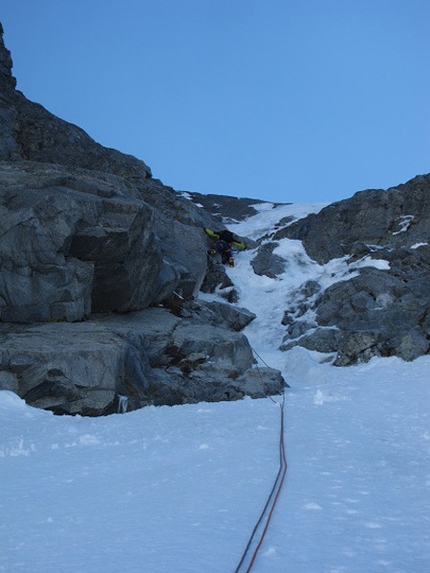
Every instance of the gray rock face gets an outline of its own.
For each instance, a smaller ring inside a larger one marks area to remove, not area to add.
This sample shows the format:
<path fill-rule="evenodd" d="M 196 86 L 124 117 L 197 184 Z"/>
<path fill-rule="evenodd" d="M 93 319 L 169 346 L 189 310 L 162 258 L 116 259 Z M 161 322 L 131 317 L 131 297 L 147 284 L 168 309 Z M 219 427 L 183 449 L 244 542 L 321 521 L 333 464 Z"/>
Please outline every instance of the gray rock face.
<path fill-rule="evenodd" d="M 29 403 L 62 414 L 100 415 L 147 405 L 234 399 L 283 390 L 284 382 L 278 371 L 266 371 L 257 383 L 253 370 L 253 356 L 246 338 L 239 332 L 253 317 L 249 312 L 223 305 L 187 303 L 195 297 L 206 276 L 208 241 L 203 229 L 220 225 L 208 212 L 152 177 L 151 170 L 143 161 L 97 144 L 83 130 L 52 115 L 41 106 L 27 100 L 15 87 L 10 53 L 4 45 L 0 28 L 0 389 L 14 390 Z"/>
<path fill-rule="evenodd" d="M 2 268 L 0 283 L 0 320 L 12 322 L 33 322 L 51 320 L 80 320 L 92 312 L 138 310 L 160 301 L 176 289 L 186 296 L 192 296 L 199 288 L 206 270 L 205 242 L 202 230 L 174 221 L 166 230 L 150 205 L 123 194 L 120 181 L 114 176 L 106 178 L 96 174 L 75 170 L 73 179 L 64 167 L 24 162 L 0 163 L 0 253 Z M 171 255 L 173 243 L 176 247 L 173 260 Z"/>
<path fill-rule="evenodd" d="M 14 127 L 16 120 L 16 114 L 11 101 L 9 95 L 14 93 L 16 81 L 12 74 L 12 60 L 10 52 L 6 49 L 3 39 L 3 29 L 0 22 L 0 160 L 5 159 L 9 159 L 15 155 L 17 148 L 17 143 L 15 137 Z"/>
<path fill-rule="evenodd" d="M 12 74 L 12 58 L 3 41 L 3 29 L 0 23 L 0 119 L 0 140 L 2 144 L 0 151 L 0 159 L 8 161 L 18 159 L 59 164 L 90 169 L 143 180 L 151 178 L 151 171 L 143 162 L 114 150 L 104 148 L 93 140 L 80 128 L 62 120 L 51 114 L 40 105 L 27 100 L 21 92 L 15 90 L 16 81 Z"/>
<path fill-rule="evenodd" d="M 206 273 L 206 239 L 201 228 L 214 223 L 210 215 L 152 177 L 150 169 L 142 161 L 98 144 L 79 128 L 52 115 L 40 105 L 32 103 L 16 90 L 11 70 L 12 60 L 0 33 L 0 161 L 0 211 L 0 320 L 22 322 L 54 320 L 79 321 L 93 312 L 138 310 L 162 301 L 176 291 L 183 296 L 192 297 L 198 290 Z"/>
<path fill-rule="evenodd" d="M 227 274 L 224 266 L 221 262 L 219 257 L 208 256 L 208 265 L 206 274 L 203 282 L 201 286 L 201 291 L 205 293 L 213 293 L 219 290 L 223 297 L 229 302 L 233 303 L 237 302 L 237 293 L 231 280 Z"/>
<path fill-rule="evenodd" d="M 183 302 L 174 313 L 165 308 L 151 308 L 138 312 L 119 315 L 98 316 L 81 323 L 49 323 L 25 326 L 18 329 L 12 324 L 0 324 L 1 353 L 0 372 L 0 387 L 16 392 L 30 404 L 62 414 L 102 415 L 116 412 L 122 409 L 132 410 L 150 404 L 179 404 L 187 402 L 233 400 L 247 395 L 257 397 L 281 392 L 285 383 L 277 370 L 262 369 L 257 378 L 254 368 L 254 358 L 246 337 L 236 329 L 238 324 L 246 324 L 252 317 L 247 310 L 229 308 L 223 318 L 213 304 Z"/>
<path fill-rule="evenodd" d="M 313 259 L 322 264 L 332 259 L 352 254 L 353 249 L 358 243 L 370 246 L 401 247 L 409 248 L 429 236 L 430 218 L 430 175 L 423 175 L 397 187 L 386 190 L 373 190 L 358 192 L 352 198 L 329 205 L 317 214 L 306 217 L 278 231 L 274 236 L 274 240 L 286 237 L 302 241 L 308 253 Z"/>
<path fill-rule="evenodd" d="M 16 85 L 16 79 L 12 75 L 12 60 L 10 51 L 6 49 L 3 39 L 3 34 L 4 32 L 2 24 L 0 22 L 0 86 L 2 89 L 14 89 Z"/>
<path fill-rule="evenodd" d="M 408 361 L 430 352 L 430 286 L 430 175 L 417 177 L 405 184 L 387 191 L 368 191 L 355 194 L 351 199 L 332 204 L 317 215 L 312 215 L 279 231 L 276 235 L 302 240 L 309 255 L 322 264 L 332 259 L 346 256 L 349 263 L 353 263 L 368 257 L 369 267 L 362 268 L 359 276 L 336 283 L 321 293 L 315 292 L 304 293 L 301 312 L 296 308 L 287 310 L 284 320 L 287 330 L 281 349 L 287 350 L 296 344 L 322 352 L 337 352 L 335 365 L 344 366 L 376 356 L 398 356 Z M 389 269 L 372 267 L 372 259 L 385 261 Z"/>
<path fill-rule="evenodd" d="M 56 117 L 39 105 L 29 101 L 15 89 L 15 80 L 11 73 L 12 60 L 0 33 L 0 161 L 0 211 L 0 261 L 2 272 L 0 283 L 0 320 L 22 322 L 53 320 L 80 320 L 92 312 L 138 310 L 162 301 L 176 291 L 183 296 L 190 297 L 196 294 L 204 278 L 206 270 L 206 238 L 201 228 L 215 224 L 210 214 L 152 178 L 150 169 L 140 160 L 97 144 L 81 129 Z"/>
<path fill-rule="evenodd" d="M 265 202 L 255 199 L 234 197 L 211 194 L 204 194 L 193 192 L 182 192 L 183 195 L 189 198 L 195 203 L 210 212 L 215 219 L 226 224 L 233 221 L 240 221 L 258 213 L 254 206 Z"/>
<path fill-rule="evenodd" d="M 267 242 L 259 247 L 256 257 L 251 262 L 253 269 L 256 274 L 261 276 L 264 275 L 270 278 L 276 278 L 277 276 L 285 271 L 285 261 L 280 257 L 273 253 L 273 250 L 280 244 L 276 242 Z"/>

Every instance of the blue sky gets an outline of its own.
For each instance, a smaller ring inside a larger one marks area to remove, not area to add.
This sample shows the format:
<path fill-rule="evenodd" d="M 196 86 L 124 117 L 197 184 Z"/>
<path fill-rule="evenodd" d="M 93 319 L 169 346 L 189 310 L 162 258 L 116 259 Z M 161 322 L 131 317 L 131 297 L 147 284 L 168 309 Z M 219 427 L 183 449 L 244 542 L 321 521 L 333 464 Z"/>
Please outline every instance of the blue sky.
<path fill-rule="evenodd" d="M 426 0 L 91 0 L 2 0 L 0 14 L 6 46 L 11 50 L 18 89 L 56 115 L 83 128 L 94 140 L 144 160 L 152 169 L 154 176 L 176 189 L 289 202 L 337 201 L 365 188 L 388 188 L 430 170 L 430 2 Z"/>

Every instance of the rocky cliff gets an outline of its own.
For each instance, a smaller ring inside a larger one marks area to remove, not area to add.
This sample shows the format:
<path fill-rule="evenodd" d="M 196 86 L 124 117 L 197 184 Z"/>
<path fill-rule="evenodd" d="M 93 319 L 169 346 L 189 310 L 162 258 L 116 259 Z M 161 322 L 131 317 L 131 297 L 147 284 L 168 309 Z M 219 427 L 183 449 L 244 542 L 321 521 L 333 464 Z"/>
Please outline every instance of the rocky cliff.
<path fill-rule="evenodd" d="M 277 230 L 263 240 L 254 261 L 254 272 L 274 277 L 285 271 L 285 261 L 274 252 L 281 239 L 288 238 L 302 241 L 309 256 L 320 264 L 323 271 L 331 261 L 343 261 L 349 268 L 348 273 L 340 276 L 325 290 L 321 281 L 310 281 L 303 284 L 293 298 L 296 304 L 285 309 L 283 323 L 286 328 L 281 349 L 288 350 L 297 345 L 324 353 L 337 353 L 334 365 L 343 366 L 369 359 L 373 356 L 398 356 L 408 361 L 430 352 L 430 175 L 418 176 L 406 183 L 387 190 L 369 190 L 356 193 L 352 198 L 329 205 L 318 213 L 294 222 L 279 222 Z"/>
<path fill-rule="evenodd" d="M 116 411 L 120 402 L 130 409 L 153 403 L 175 404 L 189 401 L 235 399 L 246 395 L 257 396 L 280 391 L 285 383 L 278 372 L 267 369 L 257 381 L 252 352 L 241 330 L 253 316 L 245 310 L 194 302 L 207 273 L 207 238 L 202 227 L 219 225 L 209 212 L 153 178 L 149 167 L 138 159 L 101 146 L 78 127 L 61 120 L 17 91 L 11 56 L 3 41 L 3 31 L 0 27 L 0 388 L 13 390 L 30 403 L 60 413 L 104 414 Z"/>
<path fill-rule="evenodd" d="M 242 331 L 256 316 L 240 306 L 240 297 L 222 264 L 206 255 L 209 244 L 202 227 L 215 227 L 254 216 L 261 201 L 175 191 L 154 177 L 145 162 L 97 144 L 80 128 L 57 118 L 16 90 L 10 53 L 5 47 L 0 29 L 0 388 L 14 391 L 29 403 L 62 414 L 100 415 L 155 404 L 239 399 L 247 395 L 257 397 L 281 392 L 286 384 L 279 372 L 268 367 L 256 369 L 252 350 Z M 322 280 L 307 280 L 293 292 L 286 292 L 281 349 L 287 351 L 297 345 L 332 356 L 333 365 L 346 366 L 376 356 L 398 356 L 408 361 L 430 352 L 430 175 L 423 175 L 393 189 L 364 191 L 299 220 L 281 219 L 264 236 L 240 237 L 251 252 L 251 272 L 276 280 L 290 268 L 278 247 L 286 239 L 301 240 L 311 260 L 320 266 Z M 217 290 L 227 302 L 205 302 L 197 297 L 199 292 L 212 293 Z M 337 274 L 335 261 L 342 261 L 342 272 Z"/>

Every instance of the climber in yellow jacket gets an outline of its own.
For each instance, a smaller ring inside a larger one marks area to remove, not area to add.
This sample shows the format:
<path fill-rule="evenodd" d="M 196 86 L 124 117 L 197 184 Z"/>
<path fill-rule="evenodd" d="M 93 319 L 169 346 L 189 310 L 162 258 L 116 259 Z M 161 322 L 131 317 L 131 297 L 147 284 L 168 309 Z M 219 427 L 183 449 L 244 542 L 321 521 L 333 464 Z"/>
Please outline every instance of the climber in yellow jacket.
<path fill-rule="evenodd" d="M 226 229 L 219 231 L 214 231 L 208 228 L 205 228 L 205 233 L 216 241 L 213 247 L 209 252 L 210 255 L 220 254 L 222 262 L 226 265 L 228 263 L 230 267 L 234 267 L 234 260 L 232 254 L 232 246 L 235 246 L 237 249 L 242 250 L 246 248 L 244 243 L 240 242 L 231 231 Z"/>

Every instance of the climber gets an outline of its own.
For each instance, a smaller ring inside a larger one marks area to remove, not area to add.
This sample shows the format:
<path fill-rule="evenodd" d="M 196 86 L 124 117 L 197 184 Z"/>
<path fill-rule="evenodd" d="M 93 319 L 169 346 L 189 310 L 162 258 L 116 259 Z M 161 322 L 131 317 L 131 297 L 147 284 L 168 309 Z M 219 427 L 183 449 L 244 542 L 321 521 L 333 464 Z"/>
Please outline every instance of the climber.
<path fill-rule="evenodd" d="M 211 238 L 216 239 L 216 241 L 213 247 L 209 252 L 210 255 L 220 254 L 223 265 L 228 263 L 230 267 L 234 267 L 234 259 L 232 255 L 232 248 L 233 246 L 240 250 L 246 249 L 244 243 L 240 242 L 231 231 L 226 229 L 219 231 L 214 231 L 205 227 L 205 231 Z"/>

